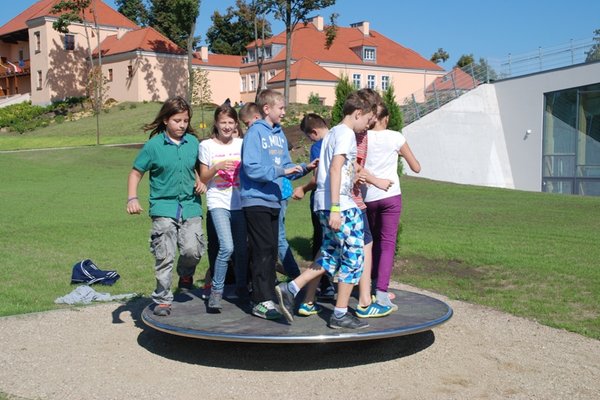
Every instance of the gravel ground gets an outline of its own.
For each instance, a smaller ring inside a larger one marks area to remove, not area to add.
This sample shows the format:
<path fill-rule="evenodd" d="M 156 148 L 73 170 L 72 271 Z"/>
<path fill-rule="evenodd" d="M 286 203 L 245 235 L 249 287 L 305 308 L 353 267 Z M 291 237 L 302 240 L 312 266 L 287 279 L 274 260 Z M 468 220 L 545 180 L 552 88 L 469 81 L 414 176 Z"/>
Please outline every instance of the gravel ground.
<path fill-rule="evenodd" d="M 374 341 L 309 345 L 251 344 L 206 341 L 168 335 L 146 327 L 140 320 L 140 314 L 148 300 L 140 300 L 127 304 L 113 303 L 18 316 L 0 318 L 0 392 L 23 399 L 222 399 L 253 398 L 274 399 L 600 399 L 600 341 L 544 326 L 531 321 L 479 306 L 457 301 L 403 285 L 395 285 L 396 288 L 424 293 L 447 302 L 454 310 L 453 319 L 431 331 L 409 336 Z"/>

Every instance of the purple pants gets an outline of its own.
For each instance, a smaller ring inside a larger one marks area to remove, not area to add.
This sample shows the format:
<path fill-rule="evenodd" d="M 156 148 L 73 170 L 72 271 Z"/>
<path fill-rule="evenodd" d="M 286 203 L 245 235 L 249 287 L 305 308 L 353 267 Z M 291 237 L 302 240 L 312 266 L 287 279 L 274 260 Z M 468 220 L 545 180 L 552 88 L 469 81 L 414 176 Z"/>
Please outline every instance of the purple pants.
<path fill-rule="evenodd" d="M 373 239 L 372 256 L 372 277 L 376 284 L 376 289 L 387 292 L 394 263 L 396 241 L 399 224 L 402 205 L 401 195 L 395 196 L 371 202 L 367 202 L 367 215 Z"/>

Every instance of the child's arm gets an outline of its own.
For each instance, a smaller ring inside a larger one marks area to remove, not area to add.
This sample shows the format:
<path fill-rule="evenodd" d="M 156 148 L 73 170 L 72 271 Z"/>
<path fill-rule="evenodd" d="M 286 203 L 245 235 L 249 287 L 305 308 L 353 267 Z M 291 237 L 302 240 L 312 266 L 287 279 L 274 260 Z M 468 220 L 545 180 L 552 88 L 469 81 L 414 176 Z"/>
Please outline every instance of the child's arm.
<path fill-rule="evenodd" d="M 341 215 L 339 209 L 341 177 L 341 171 L 346 159 L 345 154 L 335 154 L 332 159 L 329 172 L 330 176 L 330 191 L 332 208 L 337 207 L 338 211 L 330 211 L 329 222 L 329 226 L 334 230 L 339 230 L 341 223 Z"/>
<path fill-rule="evenodd" d="M 203 194 L 207 192 L 207 188 L 206 184 L 202 181 L 200 172 L 202 163 L 197 165 L 194 170 L 195 177 L 195 181 L 194 190 L 197 195 L 199 195 Z"/>
<path fill-rule="evenodd" d="M 298 200 L 299 200 L 303 199 L 305 194 L 308 192 L 316 189 L 316 174 L 314 174 L 311 178 L 311 180 L 305 184 L 297 187 L 293 190 L 292 198 Z"/>
<path fill-rule="evenodd" d="M 361 184 L 371 184 L 382 190 L 386 191 L 393 185 L 393 181 L 389 180 L 390 179 L 379 178 L 375 176 L 369 171 L 364 168 L 357 163 L 354 164 L 357 170 L 357 173 L 355 181 Z"/>
<path fill-rule="evenodd" d="M 143 210 L 140 205 L 139 200 L 137 196 L 137 190 L 139 183 L 143 177 L 144 173 L 137 170 L 134 167 L 130 172 L 128 179 L 128 197 L 126 206 L 126 210 L 128 214 L 140 214 Z"/>
<path fill-rule="evenodd" d="M 407 162 L 412 171 L 416 172 L 414 173 L 419 173 L 421 169 L 420 163 L 419 162 L 414 155 L 407 142 L 400 149 L 399 153 Z"/>

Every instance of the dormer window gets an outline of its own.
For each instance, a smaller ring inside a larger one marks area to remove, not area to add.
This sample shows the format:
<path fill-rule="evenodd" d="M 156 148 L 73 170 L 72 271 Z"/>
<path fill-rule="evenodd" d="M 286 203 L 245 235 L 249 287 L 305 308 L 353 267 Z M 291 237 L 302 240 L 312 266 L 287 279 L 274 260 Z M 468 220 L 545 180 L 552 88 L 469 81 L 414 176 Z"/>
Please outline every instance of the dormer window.
<path fill-rule="evenodd" d="M 376 61 L 376 49 L 373 47 L 363 47 L 363 61 Z"/>

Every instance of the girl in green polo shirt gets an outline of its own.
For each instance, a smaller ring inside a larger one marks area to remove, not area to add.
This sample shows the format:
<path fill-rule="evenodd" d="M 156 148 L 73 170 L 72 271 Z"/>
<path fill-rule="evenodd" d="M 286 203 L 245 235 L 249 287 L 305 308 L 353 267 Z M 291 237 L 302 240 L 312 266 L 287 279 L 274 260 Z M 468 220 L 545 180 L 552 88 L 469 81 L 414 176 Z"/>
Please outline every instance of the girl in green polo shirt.
<path fill-rule="evenodd" d="M 150 137 L 138 154 L 128 178 L 128 194 L 126 210 L 130 214 L 140 214 L 142 210 L 137 194 L 137 188 L 145 172 L 149 172 L 150 193 L 149 198 L 149 214 L 152 219 L 151 242 L 151 250 L 155 258 L 156 290 L 151 294 L 155 305 L 154 314 L 160 316 L 170 315 L 173 296 L 171 289 L 173 264 L 178 250 L 177 270 L 180 289 L 192 289 L 194 272 L 206 246 L 202 230 L 202 209 L 199 195 L 207 190 L 202 183 L 198 188 L 195 172 L 199 142 L 190 123 L 192 111 L 188 103 L 181 97 L 174 97 L 165 102 L 154 121 L 144 127 L 144 131 L 150 131 Z"/>

